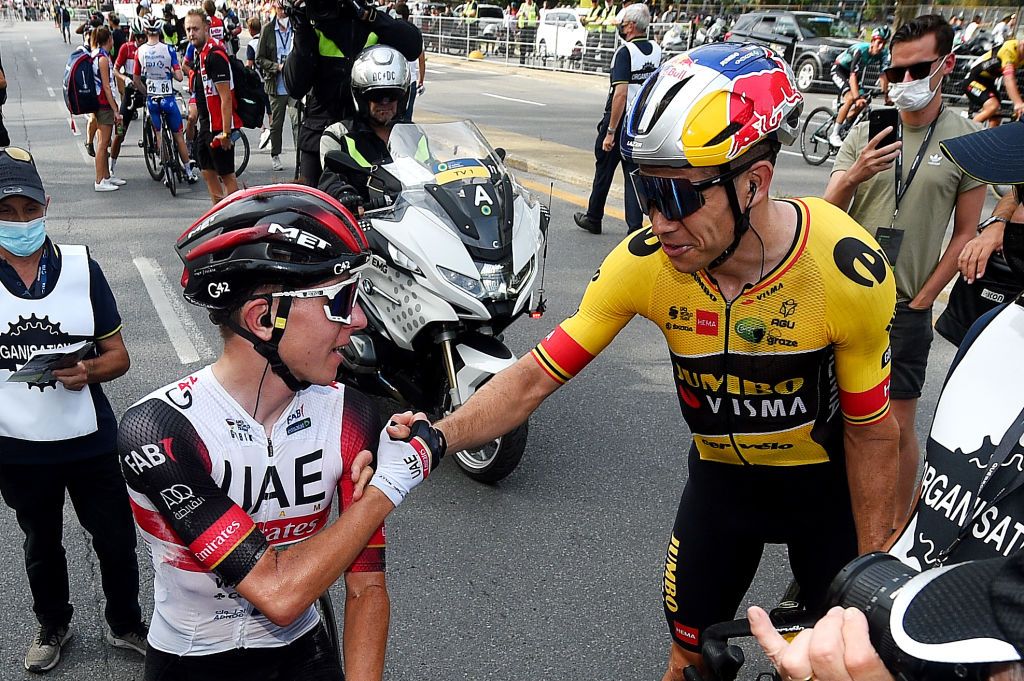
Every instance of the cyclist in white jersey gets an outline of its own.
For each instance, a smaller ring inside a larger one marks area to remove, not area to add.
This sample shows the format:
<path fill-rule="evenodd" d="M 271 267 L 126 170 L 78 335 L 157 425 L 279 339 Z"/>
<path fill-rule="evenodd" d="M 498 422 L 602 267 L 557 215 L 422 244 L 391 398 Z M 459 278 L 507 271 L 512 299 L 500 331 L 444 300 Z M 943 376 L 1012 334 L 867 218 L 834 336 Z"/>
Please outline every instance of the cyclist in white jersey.
<path fill-rule="evenodd" d="M 138 528 L 152 551 L 155 609 L 147 646 L 145 679 L 338 679 L 342 670 L 312 603 L 348 569 L 344 662 L 350 679 L 381 679 L 389 606 L 383 584 L 383 519 L 444 456 L 444 440 L 422 419 L 411 430 L 377 431 L 376 414 L 368 397 L 334 382 L 342 348 L 366 320 L 355 299 L 361 270 L 371 264 L 366 238 L 350 213 L 321 191 L 296 185 L 274 185 L 237 192 L 199 219 L 176 243 L 184 266 L 184 295 L 188 301 L 208 308 L 224 339 L 224 351 L 214 364 L 150 394 L 127 411 L 119 426 L 118 449 Z M 342 515 L 328 527 L 328 517 L 337 489 Z M 368 449 L 377 451 L 376 471 L 370 479 Z M 352 579 L 368 572 L 379 577 Z"/>
<path fill-rule="evenodd" d="M 176 49 L 161 41 L 164 24 L 163 20 L 148 14 L 143 20 L 143 27 L 148 42 L 138 47 L 134 64 L 133 79 L 136 89 L 146 92 L 146 104 L 150 113 L 152 124 L 157 133 L 155 137 L 158 149 L 160 144 L 161 114 L 165 115 L 174 133 L 174 137 L 183 166 L 187 169 L 190 183 L 196 182 L 199 177 L 198 167 L 190 159 L 187 146 L 184 139 L 182 117 L 176 101 L 173 85 L 174 80 L 181 82 L 184 78 Z"/>

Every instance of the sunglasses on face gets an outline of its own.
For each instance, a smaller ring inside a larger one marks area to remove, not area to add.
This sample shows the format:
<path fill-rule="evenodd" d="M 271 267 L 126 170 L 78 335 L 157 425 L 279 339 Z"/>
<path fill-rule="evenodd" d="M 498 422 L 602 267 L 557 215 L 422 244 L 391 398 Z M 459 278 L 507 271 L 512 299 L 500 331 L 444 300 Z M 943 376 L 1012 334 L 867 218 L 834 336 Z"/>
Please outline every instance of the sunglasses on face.
<path fill-rule="evenodd" d="M 696 182 L 683 178 L 671 178 L 642 175 L 638 169 L 630 174 L 636 191 L 641 209 L 646 215 L 651 216 L 651 209 L 655 209 L 669 220 L 681 220 L 698 211 L 705 203 L 703 192 L 736 176 L 741 171 L 735 170 L 710 178 Z"/>
<path fill-rule="evenodd" d="M 401 90 L 375 90 L 369 92 L 366 96 L 369 102 L 385 104 L 387 103 L 398 102 L 404 94 Z"/>
<path fill-rule="evenodd" d="M 909 72 L 912 80 L 920 80 L 931 76 L 933 72 L 932 65 L 937 61 L 944 59 L 945 55 L 932 60 L 920 62 L 906 66 L 891 66 L 883 70 L 887 80 L 891 83 L 896 83 L 903 82 L 907 73 Z"/>
<path fill-rule="evenodd" d="M 274 298 L 288 297 L 295 298 L 309 298 L 326 297 L 327 301 L 323 307 L 326 317 L 331 321 L 346 325 L 351 324 L 352 316 L 358 292 L 358 283 L 361 278 L 359 268 L 351 271 L 351 275 L 348 279 L 330 286 L 292 291 L 278 292 L 270 294 Z"/>
<path fill-rule="evenodd" d="M 0 150 L 8 156 L 15 160 L 32 163 L 33 159 L 31 153 L 24 149 L 17 147 L 9 147 L 11 146 L 0 149 Z"/>

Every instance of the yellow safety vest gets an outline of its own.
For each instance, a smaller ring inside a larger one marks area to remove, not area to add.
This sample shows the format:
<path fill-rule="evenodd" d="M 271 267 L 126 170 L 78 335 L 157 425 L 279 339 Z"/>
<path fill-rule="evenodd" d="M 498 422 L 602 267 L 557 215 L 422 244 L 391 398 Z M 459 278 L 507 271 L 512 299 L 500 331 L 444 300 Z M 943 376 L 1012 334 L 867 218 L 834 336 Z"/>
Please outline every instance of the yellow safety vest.
<path fill-rule="evenodd" d="M 604 17 L 604 5 L 594 4 L 587 16 L 587 21 L 586 28 L 588 32 L 597 32 L 601 30 Z"/>
<path fill-rule="evenodd" d="M 318 54 L 321 56 L 337 58 L 344 58 L 345 56 L 343 52 L 332 40 L 322 33 L 319 29 L 315 29 L 318 39 Z M 367 38 L 363 48 L 378 44 L 378 35 L 372 31 Z"/>
<path fill-rule="evenodd" d="M 617 26 L 615 23 L 615 19 L 618 13 L 618 9 L 614 4 L 611 7 L 607 7 L 603 18 L 603 27 L 605 32 L 612 33 L 616 32 Z"/>
<path fill-rule="evenodd" d="M 531 4 L 532 5 L 526 5 L 520 9 L 517 19 L 518 28 L 531 27 L 536 27 L 538 18 L 535 6 Z"/>

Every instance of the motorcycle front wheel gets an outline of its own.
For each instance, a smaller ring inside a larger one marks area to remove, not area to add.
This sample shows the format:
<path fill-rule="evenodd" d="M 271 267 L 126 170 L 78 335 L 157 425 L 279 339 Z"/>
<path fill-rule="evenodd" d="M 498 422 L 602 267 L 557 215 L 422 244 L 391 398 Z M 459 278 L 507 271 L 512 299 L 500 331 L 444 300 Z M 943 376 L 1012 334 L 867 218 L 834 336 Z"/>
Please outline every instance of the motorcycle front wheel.
<path fill-rule="evenodd" d="M 465 475 L 472 479 L 482 483 L 493 484 L 505 478 L 515 470 L 524 455 L 528 437 L 528 422 L 525 422 L 509 433 L 494 440 L 477 449 L 454 452 L 455 459 Z"/>

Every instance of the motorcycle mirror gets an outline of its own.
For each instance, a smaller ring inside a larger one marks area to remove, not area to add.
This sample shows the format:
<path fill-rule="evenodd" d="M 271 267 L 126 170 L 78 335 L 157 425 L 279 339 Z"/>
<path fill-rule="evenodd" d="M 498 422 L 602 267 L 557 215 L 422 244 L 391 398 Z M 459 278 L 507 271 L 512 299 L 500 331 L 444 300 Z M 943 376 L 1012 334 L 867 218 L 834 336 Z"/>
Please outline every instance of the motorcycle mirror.
<path fill-rule="evenodd" d="M 499 147 L 494 150 L 495 154 L 500 160 L 504 162 L 506 158 L 507 153 L 504 148 Z"/>

